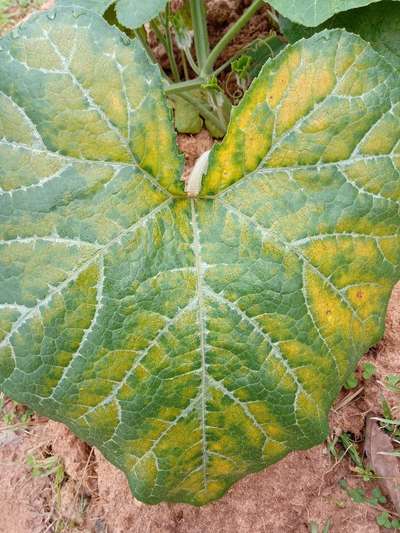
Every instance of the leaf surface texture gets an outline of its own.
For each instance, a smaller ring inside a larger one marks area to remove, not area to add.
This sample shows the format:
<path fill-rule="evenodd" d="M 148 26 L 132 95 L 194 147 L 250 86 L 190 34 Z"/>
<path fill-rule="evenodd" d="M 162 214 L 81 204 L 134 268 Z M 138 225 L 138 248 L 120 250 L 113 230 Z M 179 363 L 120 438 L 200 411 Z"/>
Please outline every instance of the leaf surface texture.
<path fill-rule="evenodd" d="M 11 397 L 68 426 L 126 473 L 135 496 L 145 502 L 180 501 L 200 505 L 220 497 L 237 479 L 277 461 L 291 450 L 309 448 L 326 438 L 328 411 L 340 388 L 364 351 L 381 337 L 388 298 L 399 273 L 399 74 L 362 40 L 343 31 L 325 32 L 289 47 L 266 65 L 233 115 L 226 139 L 214 149 L 199 198 L 186 199 L 181 182 L 182 164 L 157 68 L 149 63 L 139 44 L 128 41 L 99 17 L 84 11 L 62 9 L 35 17 L 0 43 L 0 389 Z"/>
<path fill-rule="evenodd" d="M 342 12 L 380 2 L 380 0 L 269 0 L 269 4 L 275 8 L 280 14 L 294 22 L 305 26 L 314 27 L 322 23 L 334 15 Z"/>

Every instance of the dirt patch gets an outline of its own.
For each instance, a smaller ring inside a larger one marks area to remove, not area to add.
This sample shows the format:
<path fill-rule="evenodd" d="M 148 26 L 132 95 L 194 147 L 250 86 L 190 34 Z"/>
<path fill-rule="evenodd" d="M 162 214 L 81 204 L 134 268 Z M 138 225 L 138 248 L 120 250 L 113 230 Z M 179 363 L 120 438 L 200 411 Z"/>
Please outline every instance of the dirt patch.
<path fill-rule="evenodd" d="M 214 46 L 236 21 L 250 4 L 252 0 L 206 0 L 210 45 Z M 245 46 L 255 40 L 266 36 L 272 30 L 271 21 L 268 15 L 268 7 L 265 6 L 255 13 L 251 20 L 241 31 L 230 44 L 218 60 L 217 66 L 222 64 L 233 56 Z"/>
<path fill-rule="evenodd" d="M 199 157 L 205 152 L 211 149 L 214 143 L 214 141 L 208 131 L 202 130 L 198 135 L 178 135 L 178 145 L 185 158 L 185 166 L 182 178 L 185 181 L 189 175 L 194 164 Z"/>
<path fill-rule="evenodd" d="M 27 434 L 22 433 L 18 435 L 12 432 L 9 442 L 0 446 L 0 533 L 19 533 L 42 532 L 53 503 L 52 481 L 49 477 L 33 478 L 27 466 L 27 458 L 49 443 L 48 423 L 33 425 L 31 431 Z"/>
<path fill-rule="evenodd" d="M 114 524 L 110 530 L 114 533 L 141 533 L 145 531 L 151 532 L 202 533 L 207 532 L 224 533 L 239 532 L 306 533 L 312 520 L 323 525 L 331 517 L 332 525 L 331 531 L 345 533 L 378 532 L 373 511 L 348 502 L 338 484 L 339 479 L 348 473 L 345 465 L 330 473 L 331 465 L 326 447 L 320 446 L 306 452 L 293 453 L 278 464 L 259 474 L 249 476 L 234 486 L 223 499 L 202 508 L 195 508 L 185 505 L 167 505 L 147 506 L 135 501 L 130 501 L 130 492 L 126 481 L 120 473 L 98 456 L 100 482 L 99 489 L 103 519 L 107 524 Z M 360 528 L 355 528 L 353 521 L 359 522 Z"/>

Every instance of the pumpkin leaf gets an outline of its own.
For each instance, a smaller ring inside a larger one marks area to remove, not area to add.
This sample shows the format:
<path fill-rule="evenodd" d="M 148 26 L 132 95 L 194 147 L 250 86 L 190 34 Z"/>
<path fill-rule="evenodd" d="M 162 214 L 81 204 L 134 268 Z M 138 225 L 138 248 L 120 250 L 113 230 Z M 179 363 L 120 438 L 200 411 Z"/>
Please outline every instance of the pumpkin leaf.
<path fill-rule="evenodd" d="M 362 353 L 382 336 L 387 299 L 399 275 L 399 131 L 399 75 L 360 38 L 342 31 L 326 32 L 286 48 L 279 56 L 268 62 L 233 115 L 226 139 L 214 149 L 199 198 L 186 198 L 181 184 L 182 162 L 177 152 L 170 109 L 166 106 L 158 68 L 150 63 L 140 45 L 127 39 L 94 14 L 61 9 L 34 17 L 0 42 L 0 390 L 52 419 L 64 422 L 81 438 L 98 447 L 109 460 L 126 473 L 134 495 L 145 502 L 178 501 L 201 505 L 219 497 L 238 479 L 280 459 L 291 450 L 309 448 L 326 438 L 328 409 Z"/>
<path fill-rule="evenodd" d="M 110 6 L 115 3 L 115 0 L 57 0 L 56 2 L 57 6 L 62 7 L 78 7 L 83 8 L 98 14 L 102 16 Z"/>
<path fill-rule="evenodd" d="M 158 15 L 164 10 L 168 0 L 80 0 L 57 0 L 57 5 L 63 7 L 75 6 L 85 8 L 102 16 L 112 4 L 115 4 L 115 9 L 118 20 L 121 25 L 132 30 L 138 28 Z"/>
<path fill-rule="evenodd" d="M 268 3 L 272 6 L 283 16 L 296 23 L 310 27 L 316 27 L 336 14 L 342 12 L 350 10 L 355 8 L 367 6 L 374 3 L 380 2 L 380 0 L 300 0 L 268 0 Z M 376 9 L 380 9 L 379 4 Z"/>
<path fill-rule="evenodd" d="M 172 101 L 172 105 L 175 112 L 175 125 L 176 129 L 179 133 L 192 134 L 197 134 L 203 129 L 203 120 L 198 111 L 193 105 L 177 95 L 176 95 Z"/>
<path fill-rule="evenodd" d="M 396 1 L 385 1 L 378 4 L 373 4 L 364 8 L 355 9 L 333 17 L 324 24 L 316 28 L 308 28 L 292 22 L 287 19 L 283 19 L 281 24 L 282 30 L 292 43 L 304 37 L 310 37 L 313 33 L 318 32 L 326 28 L 343 28 L 350 32 L 356 33 L 366 40 L 396 68 L 400 70 L 400 49 L 397 45 L 400 41 L 400 4 Z"/>
<path fill-rule="evenodd" d="M 129 28 L 137 28 L 159 15 L 165 8 L 168 0 L 117 0 L 116 7 L 117 16 L 121 24 Z"/>
<path fill-rule="evenodd" d="M 266 61 L 271 57 L 275 57 L 282 49 L 286 44 L 280 37 L 273 35 L 266 38 L 260 38 L 255 41 L 245 50 L 245 54 L 251 58 L 251 62 L 249 70 L 250 80 L 254 79 L 260 72 Z"/>

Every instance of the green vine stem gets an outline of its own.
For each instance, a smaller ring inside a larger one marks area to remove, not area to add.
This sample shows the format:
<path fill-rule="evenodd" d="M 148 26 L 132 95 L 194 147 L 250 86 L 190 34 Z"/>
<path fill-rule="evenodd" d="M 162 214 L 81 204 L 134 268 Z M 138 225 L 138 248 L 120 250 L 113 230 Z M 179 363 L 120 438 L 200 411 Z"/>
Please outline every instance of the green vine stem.
<path fill-rule="evenodd" d="M 206 63 L 210 52 L 205 5 L 204 0 L 189 0 L 193 27 L 196 53 L 198 64 L 201 70 Z"/>
<path fill-rule="evenodd" d="M 218 58 L 230 43 L 242 29 L 251 19 L 258 10 L 265 4 L 264 0 L 255 0 L 249 7 L 224 35 L 208 56 L 206 62 L 202 65 L 201 76 L 207 78 L 212 73 L 214 65 Z M 203 2 L 199 2 L 201 5 Z"/>
<path fill-rule="evenodd" d="M 189 48 L 184 48 L 184 53 L 189 64 L 193 71 L 198 75 L 199 73 L 199 69 L 194 60 L 192 56 L 191 52 Z"/>
<path fill-rule="evenodd" d="M 261 39 L 258 37 L 252 41 L 241 50 L 239 51 L 219 67 L 213 71 L 213 76 L 217 76 L 223 72 L 227 68 L 231 65 L 231 63 L 237 59 L 244 54 L 256 44 Z M 274 50 L 270 47 L 269 43 L 277 39 L 276 34 L 273 34 L 268 37 L 262 40 L 263 44 L 267 46 L 271 51 L 270 57 L 274 57 Z M 282 47 L 287 42 L 282 39 Z"/>
<path fill-rule="evenodd" d="M 165 86 L 165 91 L 168 95 L 177 93 L 181 93 L 195 89 L 201 89 L 205 81 L 200 78 L 196 78 L 196 79 L 184 81 L 177 83 L 171 83 Z"/>
<path fill-rule="evenodd" d="M 171 8 L 168 2 L 166 9 L 164 23 L 165 21 L 166 41 L 166 49 L 172 73 L 172 76 L 175 82 L 180 82 L 180 76 L 174 53 L 172 37 L 170 29 L 170 24 Z"/>
<path fill-rule="evenodd" d="M 185 80 L 187 81 L 190 79 L 188 67 L 188 63 L 187 59 L 183 50 L 180 50 L 182 65 L 184 73 Z"/>

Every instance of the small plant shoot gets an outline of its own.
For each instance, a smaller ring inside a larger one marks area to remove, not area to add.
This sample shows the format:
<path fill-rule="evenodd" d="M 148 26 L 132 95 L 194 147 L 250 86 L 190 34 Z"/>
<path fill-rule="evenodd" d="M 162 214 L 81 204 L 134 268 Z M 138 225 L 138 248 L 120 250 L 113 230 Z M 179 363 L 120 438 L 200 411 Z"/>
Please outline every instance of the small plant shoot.
<path fill-rule="evenodd" d="M 277 13 L 261 0 L 255 0 L 212 49 L 208 41 L 205 5 L 201 0 L 190 1 L 179 18 L 167 1 L 117 0 L 114 7 L 120 24 L 135 30 L 131 38 L 102 17 L 110 2 L 62 2 L 54 9 L 34 16 L 0 40 L 0 392 L 42 414 L 67 425 L 78 437 L 95 446 L 127 476 L 133 495 L 149 505 L 164 501 L 202 505 L 221 497 L 236 481 L 280 460 L 292 451 L 310 448 L 327 438 L 329 409 L 343 386 L 350 382 L 360 357 L 382 337 L 388 300 L 400 274 L 400 79 L 396 66 L 376 45 L 342 29 L 326 29 L 286 46 L 277 23 Z M 193 107 L 196 121 L 219 131 L 223 139 L 200 159 L 186 185 L 183 181 L 183 158 L 178 149 L 172 109 L 180 99 Z M 259 8 L 271 19 L 273 44 L 256 48 L 267 51 L 263 66 L 252 76 L 254 51 L 245 50 L 225 65 L 217 64 L 221 53 Z M 313 27 L 335 13 L 332 2 L 275 2 L 271 3 L 281 14 Z M 171 68 L 160 70 L 146 37 L 149 27 L 166 44 Z M 221 88 L 220 74 L 227 67 L 245 95 L 235 107 Z M 173 21 L 188 19 L 188 42 L 177 49 Z M 375 367 L 370 363 L 363 366 L 363 379 L 374 379 Z M 370 2 L 341 2 L 347 10 Z"/>

